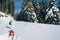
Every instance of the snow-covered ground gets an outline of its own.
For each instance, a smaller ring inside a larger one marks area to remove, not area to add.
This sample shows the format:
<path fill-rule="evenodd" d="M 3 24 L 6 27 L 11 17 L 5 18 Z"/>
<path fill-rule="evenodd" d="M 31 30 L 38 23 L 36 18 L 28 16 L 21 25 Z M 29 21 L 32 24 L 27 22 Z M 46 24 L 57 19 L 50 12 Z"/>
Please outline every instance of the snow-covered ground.
<path fill-rule="evenodd" d="M 9 38 L 8 33 L 1 35 L 0 33 L 0 40 L 9 40 Z"/>
<path fill-rule="evenodd" d="M 42 24 L 33 23 L 21 22 L 16 22 L 15 26 L 17 27 L 14 28 L 15 32 L 15 36 L 19 36 L 21 40 L 60 40 L 60 25 L 54 25 Z"/>
<path fill-rule="evenodd" d="M 51 25 L 47 24 L 44 24 L 32 23 L 25 22 L 15 21 L 12 19 L 14 22 L 13 21 L 14 26 L 13 24 L 15 33 L 14 37 L 14 40 L 60 40 L 60 25 L 55 25 L 49 24 Z M 0 40 L 9 40 L 9 35 L 8 37 L 9 33 L 8 35 L 9 29 L 5 27 L 8 25 L 8 24 L 11 18 L 12 17 L 8 17 L 4 18 L 5 17 L 1 18 L 0 19 Z M 8 21 L 5 21 L 6 20 Z"/>

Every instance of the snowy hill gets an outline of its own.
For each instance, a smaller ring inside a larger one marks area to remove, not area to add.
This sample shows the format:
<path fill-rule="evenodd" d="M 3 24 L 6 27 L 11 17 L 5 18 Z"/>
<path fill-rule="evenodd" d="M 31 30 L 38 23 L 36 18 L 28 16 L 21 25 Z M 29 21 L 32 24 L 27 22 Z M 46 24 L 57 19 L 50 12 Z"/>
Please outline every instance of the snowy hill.
<path fill-rule="evenodd" d="M 0 40 L 9 40 L 9 36 L 8 35 L 9 29 L 5 27 L 8 25 L 8 24 L 10 20 L 13 20 L 14 32 L 15 30 L 14 40 L 60 40 L 60 25 L 53 25 L 49 24 L 51 25 L 47 24 L 43 24 L 33 23 L 24 22 L 18 21 L 14 21 L 12 17 L 10 16 L 6 17 L 4 17 L 0 18 Z"/>

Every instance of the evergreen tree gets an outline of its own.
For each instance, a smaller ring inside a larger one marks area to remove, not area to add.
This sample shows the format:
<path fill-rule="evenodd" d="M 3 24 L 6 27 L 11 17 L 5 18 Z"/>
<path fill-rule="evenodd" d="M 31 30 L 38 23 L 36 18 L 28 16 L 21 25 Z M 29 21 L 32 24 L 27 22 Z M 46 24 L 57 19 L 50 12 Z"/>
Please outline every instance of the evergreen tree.
<path fill-rule="evenodd" d="M 21 14 L 20 14 L 23 21 L 33 22 L 37 22 L 37 18 L 35 13 L 33 5 L 31 1 L 32 0 L 24 0 L 22 6 Z"/>
<path fill-rule="evenodd" d="M 14 11 L 14 4 L 13 0 L 0 0 L 0 11 L 5 12 L 5 13 L 13 15 Z"/>
<path fill-rule="evenodd" d="M 2 0 L 0 0 L 0 12 L 2 9 Z"/>
<path fill-rule="evenodd" d="M 40 6 L 41 10 L 40 8 L 41 12 L 40 10 L 42 22 L 44 23 L 45 22 L 45 18 L 47 6 L 47 0 L 46 1 L 42 0 L 42 2 L 40 4 L 41 8 Z"/>
<path fill-rule="evenodd" d="M 33 5 L 35 13 L 36 13 L 37 17 L 38 23 L 42 22 L 41 15 L 42 17 L 40 10 L 41 12 L 41 8 L 38 2 L 36 1 L 38 0 L 32 0 Z"/>
<path fill-rule="evenodd" d="M 2 11 L 3 13 L 6 9 L 6 0 L 2 0 Z"/>
<path fill-rule="evenodd" d="M 8 0 L 2 0 L 2 11 L 7 13 L 8 11 Z"/>
<path fill-rule="evenodd" d="M 8 5 L 8 15 L 9 13 L 14 16 L 14 11 L 15 7 L 14 9 L 14 4 L 13 0 L 9 0 Z"/>
<path fill-rule="evenodd" d="M 47 23 L 52 24 L 53 23 L 54 24 L 58 24 L 59 22 L 59 18 L 60 20 L 59 16 L 60 16 L 59 13 L 60 15 L 59 10 L 55 4 L 55 0 L 51 0 L 49 3 L 49 5 L 46 17 L 47 21 L 46 19 Z"/>

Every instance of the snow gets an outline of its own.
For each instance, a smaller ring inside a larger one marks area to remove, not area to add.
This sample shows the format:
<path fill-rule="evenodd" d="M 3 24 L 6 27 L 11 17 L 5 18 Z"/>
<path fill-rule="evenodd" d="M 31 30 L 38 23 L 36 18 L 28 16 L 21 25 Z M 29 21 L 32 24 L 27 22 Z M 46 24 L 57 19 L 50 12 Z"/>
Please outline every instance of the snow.
<path fill-rule="evenodd" d="M 0 35 L 0 40 L 9 40 L 9 37 L 7 32 L 6 34 L 2 35 Z"/>
<path fill-rule="evenodd" d="M 33 23 L 18 21 L 14 21 L 12 17 L 9 16 L 5 18 L 0 18 L 0 25 L 1 23 L 0 28 L 0 40 L 9 40 L 9 35 L 8 37 L 9 33 L 8 35 L 9 29 L 7 28 L 6 27 L 10 21 L 11 20 L 13 20 L 13 24 L 14 28 L 13 28 L 15 32 L 14 39 L 15 40 L 60 40 L 60 25 L 55 25 L 49 24 L 51 25 L 47 24 L 43 24 Z M 8 21 L 5 21 L 6 20 Z"/>
<path fill-rule="evenodd" d="M 47 18 L 53 16 L 52 7 L 47 13 L 45 19 L 45 20 L 49 19 Z"/>
<path fill-rule="evenodd" d="M 47 12 L 45 19 L 45 20 L 49 19 L 47 18 L 53 16 L 53 14 L 52 10 L 54 10 L 56 12 L 60 11 L 59 10 L 57 7 L 53 6 L 52 7 L 49 11 L 49 8 L 46 10 Z M 60 13 L 59 12 L 59 14 L 60 14 Z"/>
<path fill-rule="evenodd" d="M 1 16 L 0 17 L 0 40 L 9 40 L 9 32 L 8 34 L 9 30 L 6 26 L 8 26 L 10 21 L 13 20 L 13 22 L 14 22 L 13 18 L 9 15 L 9 16 L 6 14 L 2 12 L 0 12 L 0 15 L 3 15 Z M 13 25 L 14 25 L 14 24 L 13 23 Z"/>
<path fill-rule="evenodd" d="M 37 23 L 28 23 L 28 22 L 16 22 L 16 24 L 15 25 L 16 27 L 14 29 L 15 29 L 16 33 L 15 33 L 15 36 L 20 36 L 20 38 L 21 40 L 60 40 L 60 25 L 37 24 Z M 16 35 L 16 34 L 18 34 Z M 18 26 L 17 25 L 18 25 Z M 19 31 L 18 31 L 19 30 Z"/>
<path fill-rule="evenodd" d="M 1 12 L 0 11 L 0 15 L 7 15 L 5 13 Z"/>

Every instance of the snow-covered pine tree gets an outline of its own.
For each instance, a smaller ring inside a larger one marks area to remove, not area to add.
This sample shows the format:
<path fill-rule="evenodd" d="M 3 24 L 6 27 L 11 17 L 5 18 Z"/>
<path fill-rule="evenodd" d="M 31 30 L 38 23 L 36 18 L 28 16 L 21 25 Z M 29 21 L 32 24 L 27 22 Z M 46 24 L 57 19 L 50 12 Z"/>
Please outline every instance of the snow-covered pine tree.
<path fill-rule="evenodd" d="M 58 13 L 59 11 L 60 10 L 56 7 L 55 2 L 55 0 L 50 0 L 48 10 L 47 8 L 47 13 L 45 19 L 47 23 L 52 24 L 50 23 L 57 24 L 59 23 L 59 15 L 58 14 L 60 14 L 60 13 Z"/>
<path fill-rule="evenodd" d="M 37 22 L 37 17 L 35 13 L 33 5 L 31 1 L 32 0 L 24 0 L 22 4 L 22 7 L 20 15 L 21 20 L 31 22 Z"/>
<path fill-rule="evenodd" d="M 42 23 L 43 22 L 41 12 L 41 7 L 37 1 L 38 0 L 32 0 L 33 5 L 35 13 L 36 13 L 37 17 L 38 23 Z"/>
<path fill-rule="evenodd" d="M 47 8 L 46 4 L 44 0 L 42 0 L 41 7 L 41 12 L 43 21 L 45 22 L 44 18 L 45 19 L 46 12 L 46 8 Z"/>

